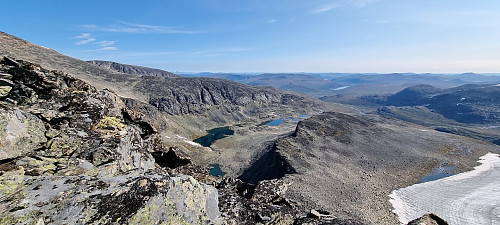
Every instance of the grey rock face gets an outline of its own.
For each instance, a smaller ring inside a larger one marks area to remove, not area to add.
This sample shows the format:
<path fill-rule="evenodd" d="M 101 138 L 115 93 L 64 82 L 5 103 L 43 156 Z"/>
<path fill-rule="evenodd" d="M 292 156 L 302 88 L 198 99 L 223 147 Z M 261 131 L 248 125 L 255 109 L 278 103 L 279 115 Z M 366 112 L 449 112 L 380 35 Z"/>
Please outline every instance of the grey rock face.
<path fill-rule="evenodd" d="M 87 62 L 101 67 L 128 74 L 144 76 L 148 76 L 169 77 L 182 77 L 178 75 L 170 72 L 158 69 L 154 69 L 140 66 L 127 65 L 109 61 L 93 60 L 89 61 L 87 61 Z"/>
<path fill-rule="evenodd" d="M 436 215 L 431 213 L 432 214 L 426 214 L 423 216 L 414 220 L 409 222 L 408 225 L 448 225 L 448 223 L 444 220 L 440 218 L 440 217 Z"/>
<path fill-rule="evenodd" d="M 4 109 L 0 109 L 0 160 L 18 157 L 43 146 L 46 141 L 44 124 L 38 117 L 20 110 Z"/>

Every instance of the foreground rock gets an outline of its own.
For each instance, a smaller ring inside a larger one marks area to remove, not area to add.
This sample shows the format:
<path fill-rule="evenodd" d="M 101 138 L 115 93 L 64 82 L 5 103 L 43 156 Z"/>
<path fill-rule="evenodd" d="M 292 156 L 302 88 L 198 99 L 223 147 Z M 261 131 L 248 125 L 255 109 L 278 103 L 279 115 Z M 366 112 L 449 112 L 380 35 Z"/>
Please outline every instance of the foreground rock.
<path fill-rule="evenodd" d="M 62 72 L 45 70 L 34 64 L 3 58 L 0 62 L 0 74 L 8 79 L 11 88 L 0 99 L 0 200 L 0 224 L 41 224 L 45 223 L 54 224 L 161 224 L 216 224 L 221 223 L 220 213 L 218 209 L 218 194 L 215 188 L 201 183 L 188 176 L 170 177 L 167 172 L 157 166 L 151 152 L 167 152 L 154 128 L 142 119 L 142 115 L 138 112 L 128 109 L 119 97 L 109 90 L 100 91 L 86 83 Z"/>
<path fill-rule="evenodd" d="M 416 219 L 409 222 L 408 225 L 448 225 L 448 223 L 444 220 L 442 219 L 438 216 L 434 214 L 425 214 L 425 215 L 421 217 Z"/>

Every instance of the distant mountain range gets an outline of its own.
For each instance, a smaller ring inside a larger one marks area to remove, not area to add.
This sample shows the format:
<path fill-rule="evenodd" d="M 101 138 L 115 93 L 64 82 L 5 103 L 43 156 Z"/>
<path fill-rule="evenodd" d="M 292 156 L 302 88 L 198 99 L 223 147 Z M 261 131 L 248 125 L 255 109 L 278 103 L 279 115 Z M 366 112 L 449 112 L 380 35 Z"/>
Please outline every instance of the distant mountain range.
<path fill-rule="evenodd" d="M 500 76 L 490 75 L 484 75 L 472 73 L 456 74 L 432 74 L 428 73 L 424 74 L 406 73 L 377 74 L 371 73 L 362 74 L 344 73 L 274 73 L 252 74 L 222 73 L 200 73 L 196 74 L 182 74 L 183 76 L 196 77 L 209 77 L 226 79 L 250 85 L 271 86 L 279 89 L 303 93 L 315 97 L 319 97 L 335 95 L 352 96 L 360 96 L 370 94 L 386 94 L 395 93 L 404 89 L 415 85 L 424 84 L 431 85 L 442 88 L 448 88 L 471 83 L 479 84 L 492 83 L 500 83 Z"/>

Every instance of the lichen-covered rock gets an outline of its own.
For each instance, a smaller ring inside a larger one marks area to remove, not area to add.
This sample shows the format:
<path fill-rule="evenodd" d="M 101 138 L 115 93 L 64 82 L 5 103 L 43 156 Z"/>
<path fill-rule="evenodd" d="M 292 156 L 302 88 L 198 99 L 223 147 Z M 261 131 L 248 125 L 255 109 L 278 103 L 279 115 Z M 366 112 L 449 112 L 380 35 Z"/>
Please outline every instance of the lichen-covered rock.
<path fill-rule="evenodd" d="M 108 90 L 99 90 L 78 79 L 61 72 L 45 70 L 34 64 L 3 57 L 0 61 L 0 74 L 9 74 L 1 79 L 8 79 L 12 89 L 4 96 L 0 98 L 0 224 L 221 224 L 221 219 L 218 204 L 218 194 L 215 188 L 201 183 L 188 176 L 170 177 L 167 171 L 156 164 L 151 152 L 167 152 L 155 128 L 142 119 L 141 113 L 127 107 L 117 95 Z"/>
<path fill-rule="evenodd" d="M 0 108 L 0 160 L 18 157 L 43 146 L 46 141 L 44 124 L 40 119 L 33 115 L 17 109 L 4 109 Z"/>
<path fill-rule="evenodd" d="M 0 224 L 11 224 L 18 223 L 31 224 L 40 219 L 49 224 L 187 224 L 219 224 L 221 220 L 218 208 L 217 190 L 213 187 L 200 183 L 189 176 L 177 177 L 168 177 L 155 175 L 103 177 L 99 178 L 84 176 L 25 176 L 21 169 L 4 174 L 0 179 L 0 194 L 5 201 L 0 204 L 4 210 Z"/>

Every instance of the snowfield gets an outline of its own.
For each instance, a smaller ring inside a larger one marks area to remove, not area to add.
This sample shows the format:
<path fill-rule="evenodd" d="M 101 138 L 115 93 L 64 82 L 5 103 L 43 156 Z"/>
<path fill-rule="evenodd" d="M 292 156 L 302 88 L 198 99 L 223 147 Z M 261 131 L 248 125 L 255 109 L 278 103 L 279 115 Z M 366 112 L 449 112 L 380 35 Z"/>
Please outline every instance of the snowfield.
<path fill-rule="evenodd" d="M 477 225 L 488 224 L 500 224 L 500 159 L 498 154 L 488 153 L 480 158 L 481 165 L 477 166 L 471 171 L 429 182 L 414 185 L 394 191 L 389 195 L 390 201 L 394 207 L 394 212 L 398 215 L 400 222 L 404 224 L 427 213 L 434 213 L 444 219 L 450 224 L 458 225 L 473 224 Z"/>

